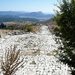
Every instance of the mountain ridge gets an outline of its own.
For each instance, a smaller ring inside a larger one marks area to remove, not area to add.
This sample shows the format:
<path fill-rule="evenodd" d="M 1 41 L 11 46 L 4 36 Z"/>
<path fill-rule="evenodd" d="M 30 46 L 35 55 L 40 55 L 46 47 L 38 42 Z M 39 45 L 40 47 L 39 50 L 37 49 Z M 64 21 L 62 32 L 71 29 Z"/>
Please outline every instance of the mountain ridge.
<path fill-rule="evenodd" d="M 2 22 L 15 21 L 33 21 L 31 22 L 35 21 L 33 22 L 39 22 L 47 20 L 55 16 L 53 15 L 55 14 L 46 14 L 40 11 L 36 12 L 25 12 L 21 11 L 23 12 L 19 11 L 20 12 L 16 11 L 0 11 L 0 24 Z"/>
<path fill-rule="evenodd" d="M 46 19 L 44 18 L 48 19 L 54 16 L 54 14 L 46 14 L 40 11 L 36 12 L 26 12 L 14 11 L 0 11 L 0 15 L 8 15 L 21 17 L 22 16 L 26 18 L 43 18 Z"/>

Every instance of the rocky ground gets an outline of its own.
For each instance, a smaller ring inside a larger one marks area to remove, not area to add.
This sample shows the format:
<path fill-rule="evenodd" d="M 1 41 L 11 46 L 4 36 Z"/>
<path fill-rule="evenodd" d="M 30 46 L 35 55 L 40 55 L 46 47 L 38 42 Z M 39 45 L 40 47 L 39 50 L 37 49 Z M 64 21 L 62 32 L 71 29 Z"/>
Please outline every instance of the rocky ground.
<path fill-rule="evenodd" d="M 35 33 L 29 33 L 20 35 L 16 35 L 12 36 L 8 35 L 4 38 L 0 38 L 0 57 L 2 57 L 3 53 L 5 50 L 6 49 L 8 49 L 11 45 L 14 46 L 12 45 L 17 45 L 17 48 L 21 50 L 21 57 L 22 55 L 25 59 L 25 62 L 23 66 L 14 74 L 19 75 L 69 75 L 68 70 L 68 66 L 63 64 L 64 63 L 59 62 L 57 58 L 56 59 L 57 53 L 57 52 L 59 44 L 56 44 L 55 39 L 54 41 L 55 36 L 53 35 L 51 35 L 53 34 L 49 32 L 48 26 L 42 25 L 41 24 L 40 30 L 41 28 L 41 32 Z"/>

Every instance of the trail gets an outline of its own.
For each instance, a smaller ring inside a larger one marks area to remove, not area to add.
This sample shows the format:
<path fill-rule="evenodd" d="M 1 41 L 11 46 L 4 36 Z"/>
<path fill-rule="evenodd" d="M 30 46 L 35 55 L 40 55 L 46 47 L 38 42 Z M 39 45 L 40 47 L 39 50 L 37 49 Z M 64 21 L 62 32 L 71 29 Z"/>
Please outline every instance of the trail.
<path fill-rule="evenodd" d="M 21 68 L 18 72 L 17 70 L 16 75 L 69 75 L 67 69 L 68 71 L 68 69 L 67 65 L 63 65 L 63 63 L 59 62 L 57 58 L 54 56 L 56 56 L 56 52 L 58 48 L 58 43 L 57 45 L 54 39 L 54 34 L 53 36 L 48 28 L 49 27 L 45 25 L 41 25 L 40 30 L 42 31 L 39 33 L 35 33 L 37 34 L 32 33 L 20 35 L 8 36 L 7 35 L 4 39 L 0 39 L 0 51 L 1 55 L 0 53 L 1 57 L 2 55 L 5 50 L 6 49 L 7 49 L 12 45 L 17 45 L 17 48 L 21 50 L 21 55 L 24 56 L 26 62 L 24 64 L 24 68 Z M 31 63 L 34 61 L 36 64 Z"/>

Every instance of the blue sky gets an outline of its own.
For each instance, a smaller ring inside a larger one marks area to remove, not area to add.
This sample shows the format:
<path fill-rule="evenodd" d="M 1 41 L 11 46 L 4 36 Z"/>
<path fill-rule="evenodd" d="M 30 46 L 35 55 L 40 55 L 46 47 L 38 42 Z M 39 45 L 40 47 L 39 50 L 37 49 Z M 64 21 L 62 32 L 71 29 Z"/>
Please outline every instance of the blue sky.
<path fill-rule="evenodd" d="M 57 7 L 53 5 L 56 4 L 57 4 L 57 0 L 0 0 L 0 11 L 23 11 L 32 12 L 41 11 L 45 13 L 54 13 L 53 9 L 57 9 Z"/>

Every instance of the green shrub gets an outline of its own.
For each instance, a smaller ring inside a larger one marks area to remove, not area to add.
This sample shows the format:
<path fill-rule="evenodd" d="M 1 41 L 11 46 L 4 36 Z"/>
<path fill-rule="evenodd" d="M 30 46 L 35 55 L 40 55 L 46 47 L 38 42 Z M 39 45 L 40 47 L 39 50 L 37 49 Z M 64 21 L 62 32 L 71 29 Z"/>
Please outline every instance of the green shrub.
<path fill-rule="evenodd" d="M 26 28 L 27 32 L 32 32 L 33 30 L 32 26 L 29 26 Z"/>

